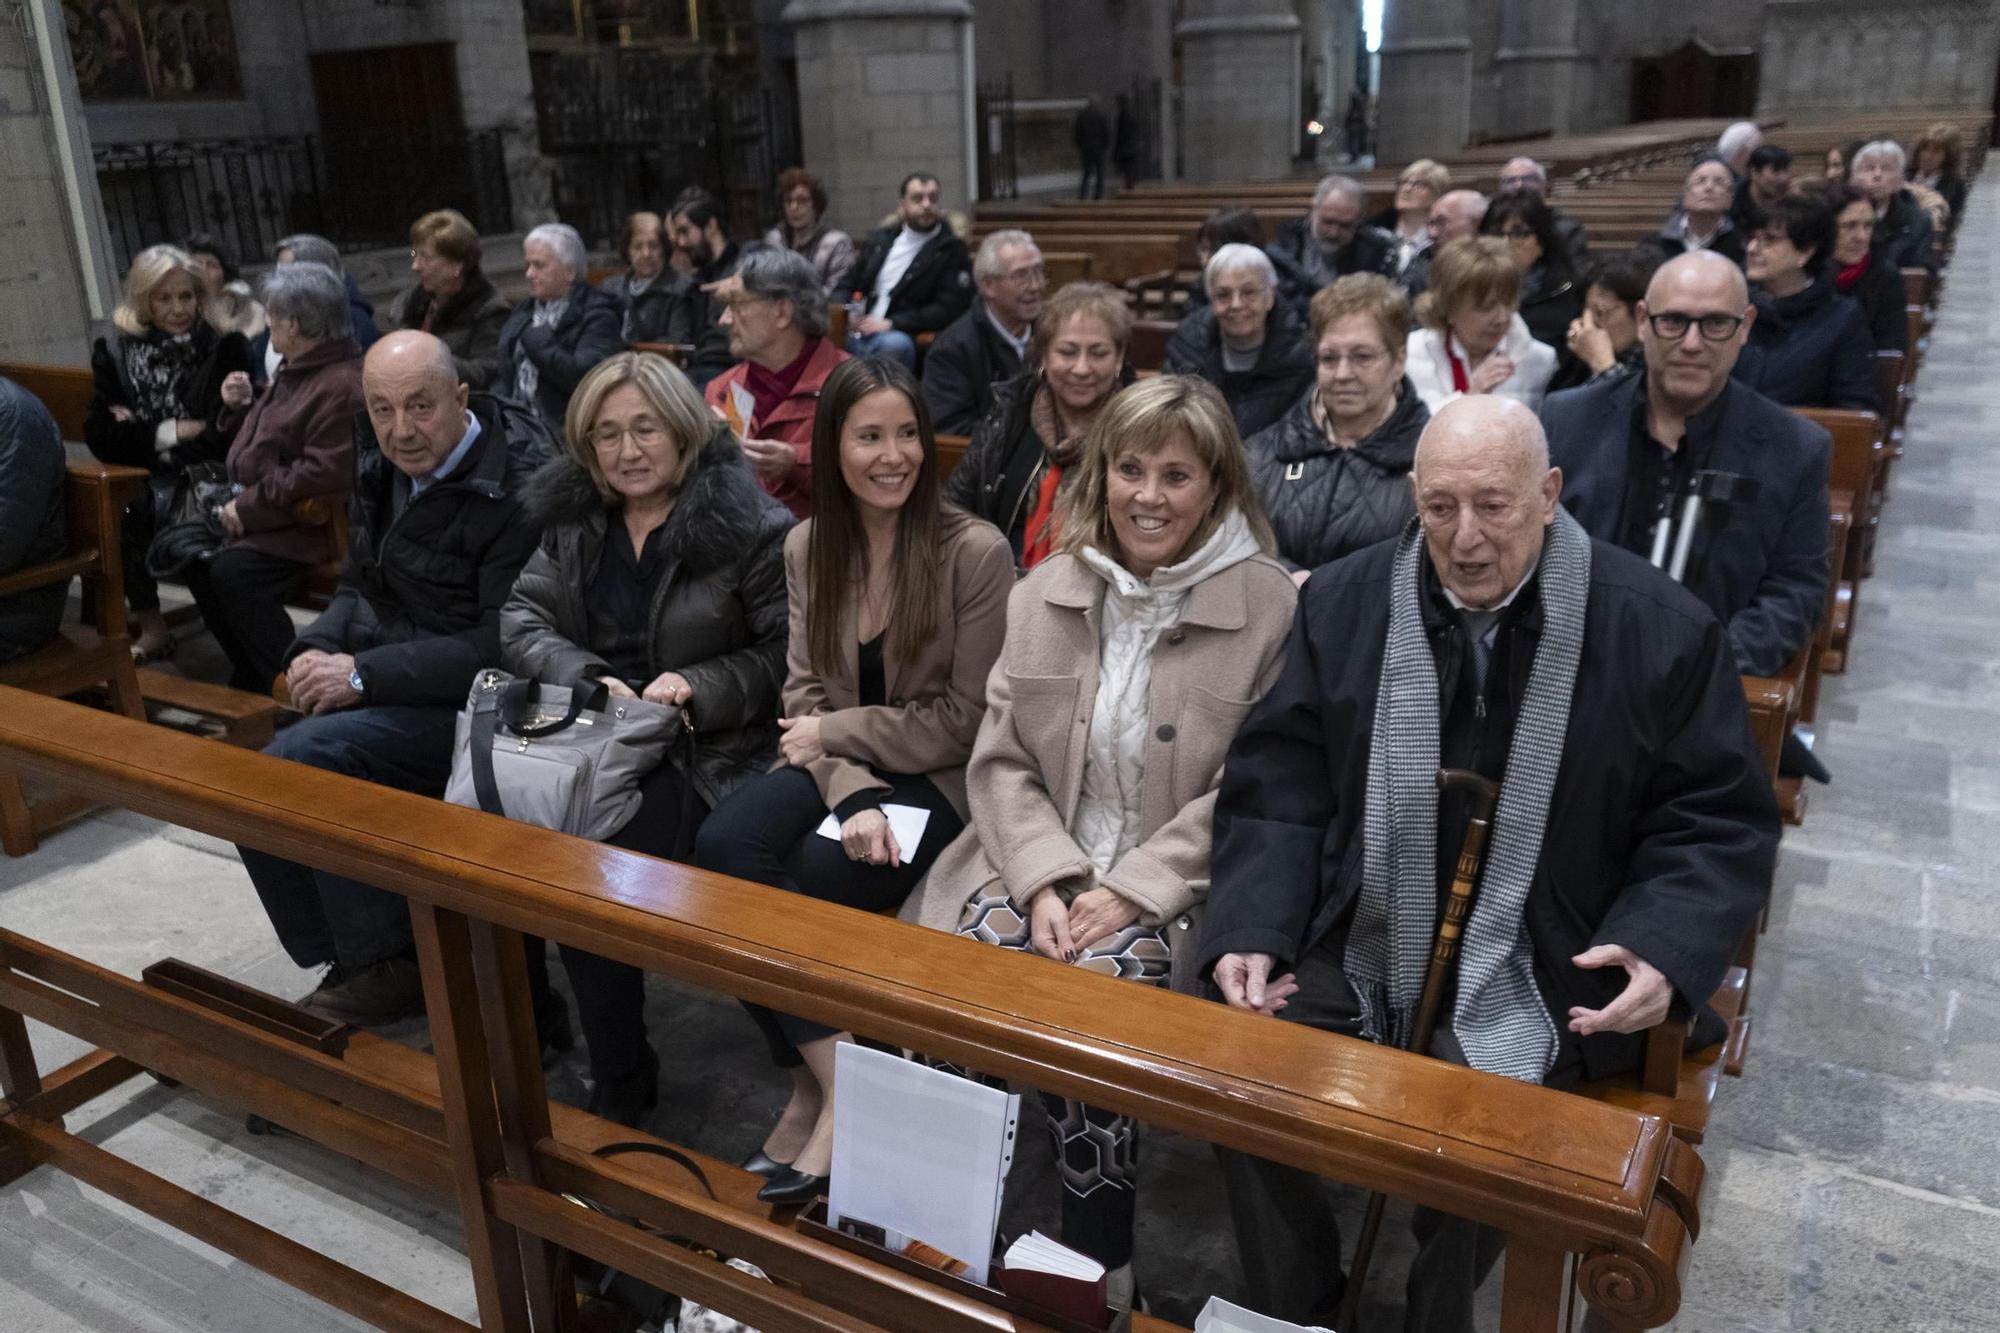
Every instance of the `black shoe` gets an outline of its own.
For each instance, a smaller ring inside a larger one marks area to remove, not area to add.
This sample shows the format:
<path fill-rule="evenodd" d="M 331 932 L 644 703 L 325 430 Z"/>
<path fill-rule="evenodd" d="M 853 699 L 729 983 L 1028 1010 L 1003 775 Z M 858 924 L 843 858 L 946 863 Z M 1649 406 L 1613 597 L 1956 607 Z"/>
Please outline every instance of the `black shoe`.
<path fill-rule="evenodd" d="M 760 1148 L 744 1159 L 740 1164 L 741 1169 L 769 1180 L 773 1179 L 790 1168 L 790 1164 L 779 1162 L 769 1156 Z"/>
<path fill-rule="evenodd" d="M 300 1007 L 330 1021 L 362 1027 L 384 1026 L 423 1015 L 425 1011 L 422 981 L 416 962 L 398 955 L 361 968 L 347 969 L 335 965 L 312 993 L 299 1002 Z"/>
<path fill-rule="evenodd" d="M 541 1062 L 546 1066 L 575 1047 L 575 1037 L 567 1004 L 559 994 L 550 991 L 547 1004 L 535 1016 Z"/>
<path fill-rule="evenodd" d="M 643 1065 L 633 1073 L 614 1079 L 600 1079 L 592 1091 L 587 1109 L 592 1114 L 638 1130 L 657 1105 L 659 1065 L 658 1057 L 648 1047 Z"/>
<path fill-rule="evenodd" d="M 787 1165 L 756 1194 L 759 1201 L 782 1207 L 801 1206 L 808 1204 L 827 1191 L 830 1179 L 829 1175 L 808 1175 Z"/>

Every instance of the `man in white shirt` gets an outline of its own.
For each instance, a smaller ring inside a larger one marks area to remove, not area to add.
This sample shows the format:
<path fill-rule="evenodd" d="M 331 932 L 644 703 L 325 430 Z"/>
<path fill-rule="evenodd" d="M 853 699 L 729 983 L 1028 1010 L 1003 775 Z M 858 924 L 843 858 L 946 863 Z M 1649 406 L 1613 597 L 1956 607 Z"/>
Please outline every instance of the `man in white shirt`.
<path fill-rule="evenodd" d="M 848 347 L 853 355 L 888 354 L 915 368 L 917 335 L 942 331 L 970 305 L 974 289 L 967 249 L 943 218 L 939 208 L 939 181 L 929 172 L 913 172 L 902 182 L 897 221 L 869 235 L 853 272 Z"/>

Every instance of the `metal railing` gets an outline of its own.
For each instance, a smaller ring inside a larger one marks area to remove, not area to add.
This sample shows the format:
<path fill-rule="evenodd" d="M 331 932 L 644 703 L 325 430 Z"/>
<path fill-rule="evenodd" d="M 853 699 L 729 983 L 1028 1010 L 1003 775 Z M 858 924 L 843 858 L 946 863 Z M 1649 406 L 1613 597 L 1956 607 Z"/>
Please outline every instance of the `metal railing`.
<path fill-rule="evenodd" d="M 483 233 L 511 229 L 511 196 L 501 129 L 441 135 L 412 134 L 325 142 L 312 135 L 98 145 L 93 155 L 105 212 L 121 270 L 146 246 L 204 231 L 215 236 L 245 262 L 263 258 L 280 238 L 298 231 L 318 232 L 348 250 L 400 244 L 412 219 L 433 208 L 452 207 L 464 212 Z"/>

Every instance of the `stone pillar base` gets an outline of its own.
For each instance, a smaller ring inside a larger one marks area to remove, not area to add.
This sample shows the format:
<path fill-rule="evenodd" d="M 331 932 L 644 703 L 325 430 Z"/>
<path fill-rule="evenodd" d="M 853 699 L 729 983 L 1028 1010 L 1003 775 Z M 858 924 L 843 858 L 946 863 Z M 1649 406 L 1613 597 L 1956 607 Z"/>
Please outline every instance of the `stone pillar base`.
<path fill-rule="evenodd" d="M 1417 39 L 1382 49 L 1376 157 L 1379 164 L 1400 165 L 1421 157 L 1447 158 L 1463 148 L 1469 132 L 1472 51 L 1469 38 Z"/>
<path fill-rule="evenodd" d="M 1187 180 L 1280 176 L 1290 170 L 1298 144 L 1300 107 L 1299 22 L 1293 13 L 1251 13 L 1187 18 L 1175 28 L 1182 45 L 1184 143 L 1181 147 Z"/>

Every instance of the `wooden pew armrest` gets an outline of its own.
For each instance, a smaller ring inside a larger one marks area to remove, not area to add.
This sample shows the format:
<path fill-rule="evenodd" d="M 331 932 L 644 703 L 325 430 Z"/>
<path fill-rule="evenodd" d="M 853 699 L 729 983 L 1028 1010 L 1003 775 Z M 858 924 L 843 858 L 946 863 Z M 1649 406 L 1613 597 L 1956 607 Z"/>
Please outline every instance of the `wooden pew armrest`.
<path fill-rule="evenodd" d="M 17 570 L 0 578 L 0 597 L 5 597 L 57 584 L 65 583 L 71 578 L 92 572 L 98 563 L 98 550 L 93 547 L 80 552 L 73 552 L 55 560 Z"/>

